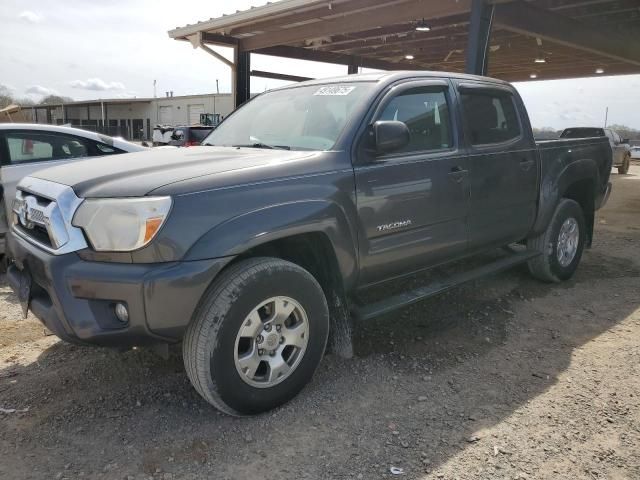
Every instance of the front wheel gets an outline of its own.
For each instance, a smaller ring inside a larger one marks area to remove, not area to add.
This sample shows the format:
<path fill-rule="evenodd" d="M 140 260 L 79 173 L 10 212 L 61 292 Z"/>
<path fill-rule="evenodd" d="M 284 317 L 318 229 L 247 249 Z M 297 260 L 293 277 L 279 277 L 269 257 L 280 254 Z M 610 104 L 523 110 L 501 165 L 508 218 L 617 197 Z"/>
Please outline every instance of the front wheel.
<path fill-rule="evenodd" d="M 308 383 L 319 364 L 326 346 L 329 328 L 329 311 L 322 288 L 311 274 L 297 265 L 276 258 L 255 258 L 242 261 L 226 270 L 210 287 L 186 333 L 183 344 L 183 353 L 186 371 L 193 385 L 203 398 L 220 410 L 231 415 L 243 415 L 259 413 L 276 407 L 290 400 Z"/>
<path fill-rule="evenodd" d="M 624 158 L 623 163 L 618 168 L 618 173 L 621 174 L 627 174 L 629 170 L 630 166 L 630 159 L 631 161 L 630 155 L 626 155 Z"/>
<path fill-rule="evenodd" d="M 527 240 L 527 246 L 529 250 L 537 251 L 541 254 L 528 262 L 529 271 L 535 278 L 547 282 L 559 282 L 571 278 L 575 272 L 580 262 L 584 247 L 586 235 L 586 230 L 584 216 L 581 206 L 574 200 L 562 199 L 559 203 L 545 232 L 539 236 Z"/>

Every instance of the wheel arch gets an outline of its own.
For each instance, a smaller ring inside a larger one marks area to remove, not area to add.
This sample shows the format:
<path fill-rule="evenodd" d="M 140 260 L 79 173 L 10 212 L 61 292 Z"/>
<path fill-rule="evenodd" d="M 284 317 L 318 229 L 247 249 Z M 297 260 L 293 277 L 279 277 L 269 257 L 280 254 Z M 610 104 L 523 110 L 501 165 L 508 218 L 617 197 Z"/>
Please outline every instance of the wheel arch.
<path fill-rule="evenodd" d="M 536 236 L 541 234 L 546 230 L 561 199 L 568 198 L 576 201 L 583 208 L 587 229 L 587 247 L 591 245 L 593 233 L 595 210 L 595 201 L 600 175 L 595 161 L 591 159 L 584 159 L 571 162 L 559 171 L 549 171 L 542 181 L 540 192 L 538 215 L 530 236 Z"/>
<path fill-rule="evenodd" d="M 326 248 L 325 253 L 330 252 L 347 290 L 356 282 L 357 270 L 356 234 L 342 209 L 331 201 L 311 200 L 278 205 L 250 212 L 228 220 L 210 230 L 193 245 L 184 257 L 186 261 L 228 256 L 245 258 L 255 252 L 268 249 L 280 249 L 292 239 L 317 239 L 317 243 L 311 242 L 309 246 Z"/>

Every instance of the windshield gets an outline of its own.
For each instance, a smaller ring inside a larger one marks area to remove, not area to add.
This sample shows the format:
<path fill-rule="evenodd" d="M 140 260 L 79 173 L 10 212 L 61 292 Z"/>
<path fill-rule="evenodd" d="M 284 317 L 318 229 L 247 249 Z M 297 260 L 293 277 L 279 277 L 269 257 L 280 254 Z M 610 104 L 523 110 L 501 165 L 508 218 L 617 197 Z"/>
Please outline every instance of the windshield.
<path fill-rule="evenodd" d="M 605 135 L 603 128 L 572 128 L 570 129 L 566 129 L 561 133 L 561 138 L 580 138 L 599 137 Z"/>
<path fill-rule="evenodd" d="M 307 86 L 274 91 L 258 96 L 235 112 L 207 137 L 203 145 L 227 146 L 261 148 L 278 148 L 296 150 L 328 150 L 332 149 L 352 113 L 363 100 L 366 94 L 372 87 L 373 83 L 309 85 Z"/>

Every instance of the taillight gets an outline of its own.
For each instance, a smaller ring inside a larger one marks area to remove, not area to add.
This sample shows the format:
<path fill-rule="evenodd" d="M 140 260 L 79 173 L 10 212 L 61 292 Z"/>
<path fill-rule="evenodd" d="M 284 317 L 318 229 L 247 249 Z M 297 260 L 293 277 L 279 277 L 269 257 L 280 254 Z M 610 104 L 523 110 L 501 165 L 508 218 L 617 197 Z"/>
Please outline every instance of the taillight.
<path fill-rule="evenodd" d="M 187 147 L 192 146 L 196 146 L 200 145 L 200 143 L 196 141 L 187 141 L 184 146 Z"/>

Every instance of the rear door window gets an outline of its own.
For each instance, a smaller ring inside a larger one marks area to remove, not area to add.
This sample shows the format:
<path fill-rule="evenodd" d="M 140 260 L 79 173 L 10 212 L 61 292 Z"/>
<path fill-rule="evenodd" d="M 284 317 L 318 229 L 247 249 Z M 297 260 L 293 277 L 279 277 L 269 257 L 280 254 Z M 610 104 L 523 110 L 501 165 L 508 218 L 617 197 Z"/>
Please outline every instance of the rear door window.
<path fill-rule="evenodd" d="M 67 135 L 60 135 L 53 133 L 27 132 L 6 132 L 5 136 L 8 149 L 9 159 L 9 164 L 16 165 L 25 163 L 77 158 L 88 156 L 88 148 L 85 140 L 78 137 Z"/>
<path fill-rule="evenodd" d="M 521 136 L 521 129 L 518 115 L 514 101 L 513 96 L 507 92 L 484 90 L 476 91 L 463 91 L 461 97 L 466 127 L 472 145 L 482 145 L 502 143 L 517 139 Z"/>

